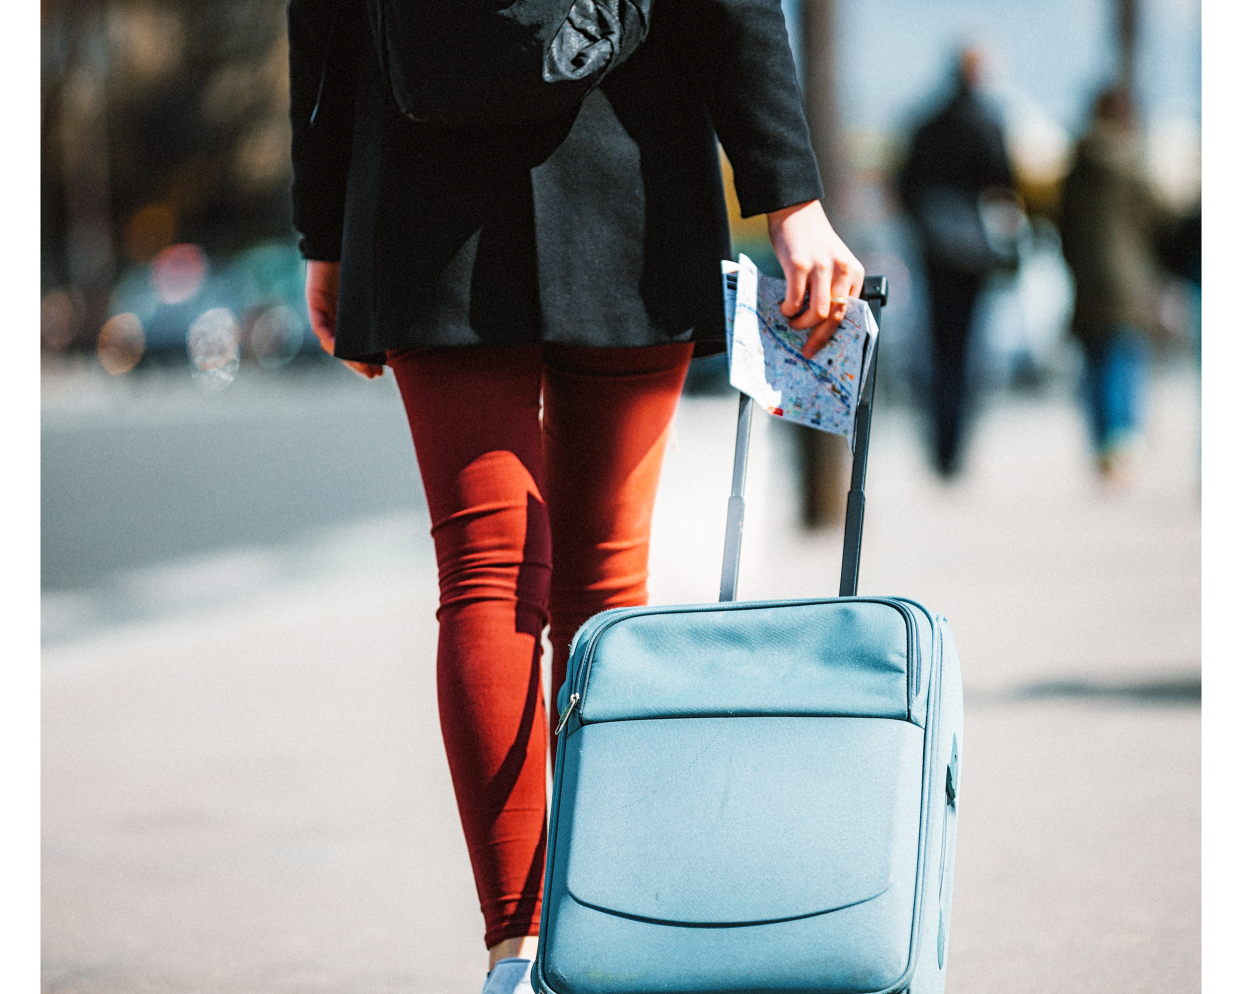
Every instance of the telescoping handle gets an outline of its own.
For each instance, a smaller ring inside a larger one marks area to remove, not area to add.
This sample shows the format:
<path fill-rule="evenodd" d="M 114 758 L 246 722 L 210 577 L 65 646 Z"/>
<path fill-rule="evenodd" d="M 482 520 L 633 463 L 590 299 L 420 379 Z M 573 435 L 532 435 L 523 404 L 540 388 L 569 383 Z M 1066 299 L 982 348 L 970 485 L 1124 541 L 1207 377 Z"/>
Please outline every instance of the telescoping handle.
<path fill-rule="evenodd" d="M 846 511 L 845 532 L 839 596 L 854 596 L 857 591 L 865 497 L 864 492 L 873 394 L 879 342 L 874 343 L 868 375 L 863 385 L 856 411 L 853 464 Z M 754 401 L 748 394 L 740 395 L 731 495 L 729 499 L 719 601 L 734 601 L 736 597 L 744 514 L 744 492 Z M 888 284 L 885 276 L 865 277 L 861 298 L 868 302 L 879 329 L 882 308 L 887 302 Z"/>

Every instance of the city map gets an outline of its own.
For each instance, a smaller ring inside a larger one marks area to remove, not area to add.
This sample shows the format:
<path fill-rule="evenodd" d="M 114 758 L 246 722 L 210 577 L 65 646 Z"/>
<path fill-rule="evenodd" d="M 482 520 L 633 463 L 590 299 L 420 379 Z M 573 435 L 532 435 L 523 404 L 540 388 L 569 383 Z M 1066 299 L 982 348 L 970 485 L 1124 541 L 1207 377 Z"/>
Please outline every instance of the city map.
<path fill-rule="evenodd" d="M 760 274 L 752 261 L 743 254 L 737 263 L 722 261 L 730 384 L 755 399 L 769 414 L 848 437 L 852 448 L 857 400 L 879 332 L 870 309 L 863 301 L 852 297 L 847 306 L 845 317 L 825 347 L 808 361 L 801 351 L 810 331 L 792 329 L 779 309 L 786 293 L 786 282 Z"/>

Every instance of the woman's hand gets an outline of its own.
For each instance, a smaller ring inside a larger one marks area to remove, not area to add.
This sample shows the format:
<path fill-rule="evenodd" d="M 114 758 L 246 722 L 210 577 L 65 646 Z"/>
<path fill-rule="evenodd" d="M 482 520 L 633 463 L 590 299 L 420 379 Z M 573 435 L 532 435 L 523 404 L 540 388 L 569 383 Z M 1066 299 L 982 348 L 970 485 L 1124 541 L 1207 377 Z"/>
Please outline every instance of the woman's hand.
<path fill-rule="evenodd" d="M 787 295 L 781 306 L 782 315 L 791 319 L 789 327 L 801 330 L 813 328 L 803 348 L 803 355 L 809 359 L 824 347 L 844 316 L 847 298 L 860 296 L 865 270 L 830 225 L 820 203 L 817 199 L 767 214 L 769 235 L 786 277 Z M 809 305 L 801 315 L 794 317 L 801 310 L 809 290 Z"/>
<path fill-rule="evenodd" d="M 315 260 L 306 260 L 306 297 L 313 332 L 319 340 L 322 348 L 330 355 L 334 354 L 340 263 Z M 367 378 L 374 378 L 383 375 L 384 366 L 347 360 L 342 360 L 350 369 Z"/>

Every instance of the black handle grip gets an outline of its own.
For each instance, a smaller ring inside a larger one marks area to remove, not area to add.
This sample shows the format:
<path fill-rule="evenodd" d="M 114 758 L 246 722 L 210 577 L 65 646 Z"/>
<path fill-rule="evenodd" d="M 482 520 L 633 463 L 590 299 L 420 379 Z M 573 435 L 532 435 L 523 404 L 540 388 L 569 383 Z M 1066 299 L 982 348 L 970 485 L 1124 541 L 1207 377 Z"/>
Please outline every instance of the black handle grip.
<path fill-rule="evenodd" d="M 862 387 L 856 412 L 853 461 L 850 490 L 847 498 L 845 528 L 840 579 L 839 596 L 853 596 L 857 594 L 865 500 L 865 481 L 869 444 L 872 404 L 879 345 L 878 340 L 874 345 L 866 380 Z M 865 277 L 861 298 L 870 305 L 878 330 L 880 325 L 882 308 L 888 299 L 888 282 L 885 276 Z"/>

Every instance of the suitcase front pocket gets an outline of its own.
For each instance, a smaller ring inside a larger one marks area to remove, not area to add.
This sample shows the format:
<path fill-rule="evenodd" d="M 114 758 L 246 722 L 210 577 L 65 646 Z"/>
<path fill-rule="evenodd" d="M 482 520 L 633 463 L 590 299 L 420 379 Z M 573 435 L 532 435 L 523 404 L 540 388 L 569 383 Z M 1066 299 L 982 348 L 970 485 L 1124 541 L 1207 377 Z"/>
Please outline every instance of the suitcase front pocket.
<path fill-rule="evenodd" d="M 552 887 L 545 897 L 547 978 L 563 994 L 657 990 L 744 991 L 774 969 L 789 976 L 788 990 L 876 991 L 899 978 L 909 959 L 921 797 L 923 732 L 910 722 L 889 719 L 834 717 L 764 718 L 751 717 L 635 720 L 585 725 L 566 741 L 559 808 L 574 824 L 554 826 Z M 676 933 L 676 945 L 692 952 L 679 958 L 682 983 L 670 988 L 669 961 L 657 952 Z"/>

